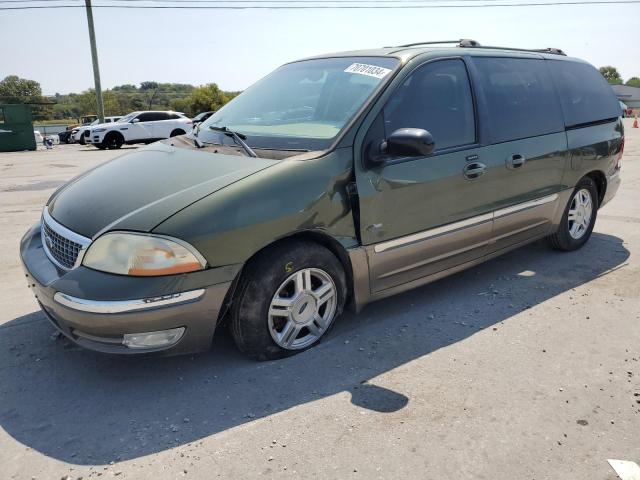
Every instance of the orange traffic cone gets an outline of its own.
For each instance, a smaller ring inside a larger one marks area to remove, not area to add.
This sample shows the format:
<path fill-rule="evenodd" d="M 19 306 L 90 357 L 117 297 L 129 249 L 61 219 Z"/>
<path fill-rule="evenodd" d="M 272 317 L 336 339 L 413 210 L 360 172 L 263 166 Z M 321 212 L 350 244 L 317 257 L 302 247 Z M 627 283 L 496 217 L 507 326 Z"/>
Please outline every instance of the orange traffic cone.
<path fill-rule="evenodd" d="M 638 125 L 638 118 L 636 113 L 634 120 L 633 125 L 632 123 L 632 128 L 639 128 Z"/>

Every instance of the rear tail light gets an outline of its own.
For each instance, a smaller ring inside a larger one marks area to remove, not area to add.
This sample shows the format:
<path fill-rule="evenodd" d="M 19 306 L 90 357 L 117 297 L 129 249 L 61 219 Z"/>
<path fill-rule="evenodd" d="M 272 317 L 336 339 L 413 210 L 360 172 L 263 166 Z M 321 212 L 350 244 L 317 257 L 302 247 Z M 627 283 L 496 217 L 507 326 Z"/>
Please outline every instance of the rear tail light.
<path fill-rule="evenodd" d="M 620 150 L 616 157 L 615 162 L 615 168 L 620 170 L 621 166 L 621 161 L 623 154 L 625 143 L 625 139 L 623 136 L 620 147 Z"/>

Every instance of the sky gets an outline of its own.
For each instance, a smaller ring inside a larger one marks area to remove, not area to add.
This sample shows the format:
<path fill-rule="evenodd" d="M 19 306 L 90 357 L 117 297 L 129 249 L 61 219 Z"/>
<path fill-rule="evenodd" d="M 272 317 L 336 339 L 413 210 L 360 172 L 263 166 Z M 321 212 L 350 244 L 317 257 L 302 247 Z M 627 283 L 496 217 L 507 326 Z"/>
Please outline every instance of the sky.
<path fill-rule="evenodd" d="M 188 83 L 197 85 L 214 82 L 226 90 L 242 90 L 283 63 L 309 56 L 338 51 L 443 39 L 472 38 L 483 44 L 527 48 L 558 47 L 569 55 L 585 59 L 596 66 L 615 65 L 624 79 L 640 74 L 640 4 L 616 5 L 574 5 L 508 8 L 353 10 L 127 10 L 95 9 L 94 15 L 101 75 L 103 88 L 149 81 Z M 85 10 L 79 9 L 0 11 L 0 79 L 12 74 L 39 81 L 45 94 L 79 92 L 94 86 Z"/>

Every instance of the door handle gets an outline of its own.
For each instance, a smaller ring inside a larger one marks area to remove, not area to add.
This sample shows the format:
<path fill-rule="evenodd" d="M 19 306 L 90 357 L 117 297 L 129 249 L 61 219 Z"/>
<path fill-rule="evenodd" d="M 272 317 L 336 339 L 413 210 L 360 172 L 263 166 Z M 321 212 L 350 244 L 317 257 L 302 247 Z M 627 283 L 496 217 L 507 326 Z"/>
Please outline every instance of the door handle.
<path fill-rule="evenodd" d="M 519 154 L 513 154 L 508 157 L 506 161 L 506 165 L 508 169 L 516 169 L 520 168 L 524 165 L 526 160 L 524 156 Z"/>
<path fill-rule="evenodd" d="M 466 178 L 470 180 L 475 179 L 479 177 L 485 173 L 486 168 L 487 168 L 485 164 L 478 162 L 472 162 L 465 165 L 463 169 L 463 174 Z"/>

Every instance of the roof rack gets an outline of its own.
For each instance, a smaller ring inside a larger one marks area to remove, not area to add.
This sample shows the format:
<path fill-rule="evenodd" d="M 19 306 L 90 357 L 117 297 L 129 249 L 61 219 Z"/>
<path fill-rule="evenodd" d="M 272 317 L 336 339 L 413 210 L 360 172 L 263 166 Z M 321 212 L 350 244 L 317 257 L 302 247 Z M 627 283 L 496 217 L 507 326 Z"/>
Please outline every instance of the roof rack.
<path fill-rule="evenodd" d="M 458 39 L 460 40 L 436 41 L 419 42 L 397 46 L 397 48 L 405 48 L 424 45 L 449 44 L 456 44 L 457 47 L 464 48 L 477 48 L 501 50 L 520 51 L 525 52 L 546 53 L 567 56 L 561 49 L 552 47 L 541 49 L 528 49 L 493 46 L 483 46 L 477 41 L 470 39 Z"/>
<path fill-rule="evenodd" d="M 459 44 L 456 46 L 465 47 L 480 46 L 480 43 L 474 40 L 468 39 L 460 39 L 456 40 L 434 41 L 420 42 L 402 45 L 396 46 L 399 48 L 403 48 L 424 45 L 447 44 Z"/>
<path fill-rule="evenodd" d="M 467 47 L 477 47 L 485 49 L 505 50 L 512 51 L 532 52 L 537 53 L 546 53 L 567 56 L 561 49 L 552 47 L 540 49 L 528 49 L 507 47 L 495 46 L 482 46 L 478 45 L 464 45 Z M 463 46 L 462 44 L 457 46 Z"/>

